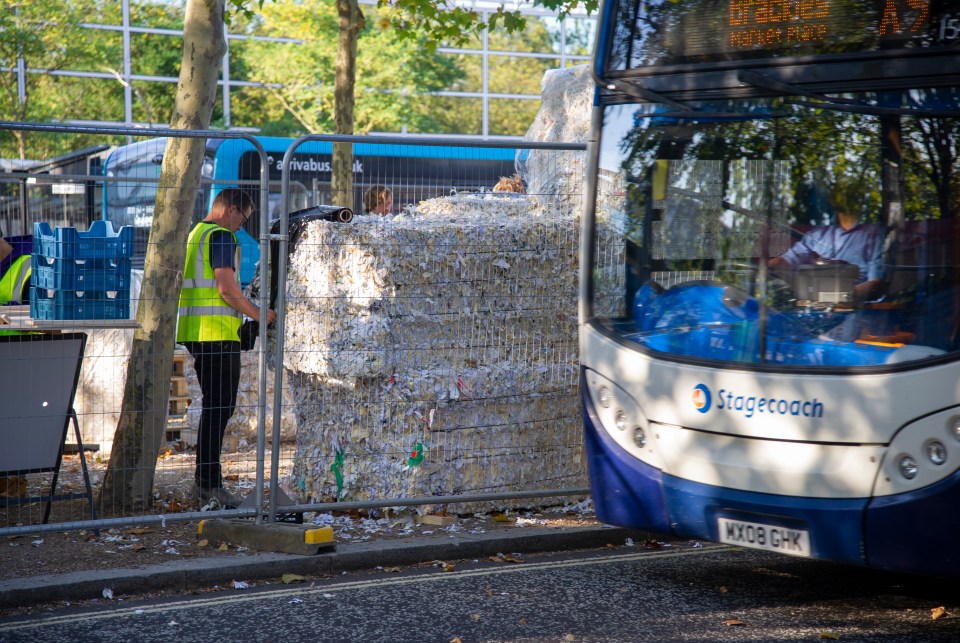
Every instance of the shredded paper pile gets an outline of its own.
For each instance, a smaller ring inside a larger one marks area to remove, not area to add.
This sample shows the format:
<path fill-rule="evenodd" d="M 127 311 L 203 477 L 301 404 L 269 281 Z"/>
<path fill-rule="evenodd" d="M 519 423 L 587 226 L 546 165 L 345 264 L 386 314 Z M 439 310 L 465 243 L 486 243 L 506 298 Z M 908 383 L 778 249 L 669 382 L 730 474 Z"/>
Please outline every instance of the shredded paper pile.
<path fill-rule="evenodd" d="M 291 257 L 287 285 L 287 320 L 284 365 L 297 408 L 296 482 L 301 495 L 312 500 L 394 498 L 564 487 L 583 484 L 581 424 L 577 394 L 578 363 L 576 330 L 577 214 L 551 211 L 532 197 L 508 192 L 449 196 L 422 203 L 391 219 L 359 217 L 350 225 L 318 221 L 309 223 Z"/>

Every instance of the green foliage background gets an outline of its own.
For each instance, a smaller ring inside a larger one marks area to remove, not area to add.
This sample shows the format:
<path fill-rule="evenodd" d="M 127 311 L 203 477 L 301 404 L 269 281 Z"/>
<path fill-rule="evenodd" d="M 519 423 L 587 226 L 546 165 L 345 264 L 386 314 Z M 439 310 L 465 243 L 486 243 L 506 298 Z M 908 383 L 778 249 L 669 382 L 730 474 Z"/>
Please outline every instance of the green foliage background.
<path fill-rule="evenodd" d="M 363 4 L 366 24 L 359 37 L 356 88 L 356 133 L 375 131 L 447 134 L 482 134 L 482 98 L 467 96 L 436 96 L 434 91 L 479 92 L 483 84 L 481 55 L 443 51 L 446 45 L 479 47 L 478 35 L 432 20 L 434 3 L 429 0 L 409 0 L 380 8 Z M 120 30 L 85 28 L 80 24 L 121 25 L 121 3 L 114 0 L 0 0 L 0 62 L 5 70 L 15 70 L 21 52 L 29 69 L 49 72 L 27 74 L 26 101 L 19 100 L 15 71 L 0 72 L 0 119 L 14 121 L 124 121 L 123 44 Z M 234 36 L 259 35 L 298 39 L 300 43 L 271 43 L 230 37 L 229 70 L 231 81 L 248 81 L 262 86 L 231 86 L 229 125 L 257 128 L 264 135 L 296 136 L 309 132 L 333 132 L 333 86 L 338 24 L 334 3 L 327 0 L 275 0 L 260 4 L 253 0 L 231 15 L 230 33 Z M 491 93 L 539 95 L 543 72 L 561 65 L 557 19 L 528 18 L 523 29 L 512 33 L 502 27 L 523 25 L 515 12 L 496 12 L 490 21 L 502 26 L 488 35 L 488 48 L 505 53 L 489 57 L 488 88 Z M 132 74 L 176 79 L 182 56 L 182 39 L 177 35 L 133 33 L 130 40 Z M 132 120 L 162 127 L 170 121 L 176 82 L 133 81 Z M 488 130 L 493 135 L 524 135 L 539 107 L 539 99 L 491 97 Z M 131 26 L 182 30 L 184 0 L 168 2 L 143 0 L 131 3 Z M 123 142 L 96 137 L 29 134 L 27 158 L 47 158 L 89 145 Z M 589 55 L 592 26 L 587 21 L 568 21 L 568 54 Z M 0 157 L 17 158 L 20 153 L 17 140 L 10 132 L 0 133 Z M 557 53 L 555 58 L 534 58 L 506 54 L 506 50 Z M 100 78 L 74 78 L 55 75 L 60 70 L 95 72 Z M 215 109 L 211 127 L 226 127 L 221 97 Z M 477 20 L 466 13 L 459 18 L 466 26 Z"/>

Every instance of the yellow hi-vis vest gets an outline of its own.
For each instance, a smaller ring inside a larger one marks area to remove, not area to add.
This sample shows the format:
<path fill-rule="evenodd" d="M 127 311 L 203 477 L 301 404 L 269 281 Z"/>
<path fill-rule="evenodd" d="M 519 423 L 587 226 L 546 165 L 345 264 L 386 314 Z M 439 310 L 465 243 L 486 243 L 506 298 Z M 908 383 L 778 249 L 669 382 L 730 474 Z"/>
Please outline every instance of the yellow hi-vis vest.
<path fill-rule="evenodd" d="M 22 298 L 23 287 L 29 282 L 32 272 L 32 264 L 31 255 L 23 255 L 12 262 L 8 269 L 0 279 L 0 304 L 6 304 L 12 301 L 18 301 L 23 303 Z"/>
<path fill-rule="evenodd" d="M 227 229 L 212 223 L 200 222 L 188 236 L 183 285 L 180 292 L 178 316 L 177 342 L 239 341 L 239 331 L 242 315 L 234 309 L 221 297 L 216 285 L 215 274 L 210 261 L 210 235 L 217 230 L 231 234 L 236 242 L 236 235 Z M 239 245 L 236 265 L 239 267 Z"/>

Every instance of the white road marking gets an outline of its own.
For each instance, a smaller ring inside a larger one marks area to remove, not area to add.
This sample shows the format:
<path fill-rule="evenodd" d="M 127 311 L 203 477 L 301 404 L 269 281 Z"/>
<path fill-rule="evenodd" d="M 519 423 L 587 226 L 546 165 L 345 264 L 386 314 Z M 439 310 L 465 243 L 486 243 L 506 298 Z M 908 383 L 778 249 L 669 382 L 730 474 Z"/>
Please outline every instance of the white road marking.
<path fill-rule="evenodd" d="M 311 587 L 301 587 L 225 595 L 207 599 L 185 600 L 145 607 L 141 606 L 80 615 L 76 614 L 56 616 L 39 620 L 19 621 L 0 625 L 0 633 L 51 625 L 95 621 L 117 618 L 126 618 L 175 610 L 179 611 L 221 605 L 331 593 L 378 587 L 450 581 L 463 578 L 491 576 L 540 570 L 571 568 L 636 561 L 645 559 L 685 557 L 737 550 L 737 548 L 721 545 L 705 545 L 699 548 L 649 551 L 580 560 L 553 561 L 530 563 L 504 563 L 502 567 L 497 567 L 430 574 L 393 578 L 380 578 Z"/>

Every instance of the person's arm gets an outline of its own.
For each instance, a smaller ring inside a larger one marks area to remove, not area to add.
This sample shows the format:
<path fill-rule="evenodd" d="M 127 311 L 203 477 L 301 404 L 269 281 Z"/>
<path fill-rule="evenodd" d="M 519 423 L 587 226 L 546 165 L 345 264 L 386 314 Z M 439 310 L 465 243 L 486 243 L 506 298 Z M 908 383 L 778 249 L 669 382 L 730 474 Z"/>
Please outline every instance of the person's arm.
<path fill-rule="evenodd" d="M 230 267 L 221 267 L 214 270 L 216 284 L 219 293 L 226 303 L 242 314 L 260 322 L 264 321 L 261 317 L 261 310 L 245 297 L 236 279 L 234 269 Z M 267 325 L 274 323 L 276 319 L 276 314 L 274 310 L 268 308 L 266 320 Z"/>
<path fill-rule="evenodd" d="M 243 295 L 237 279 L 234 265 L 236 256 L 236 243 L 232 235 L 225 231 L 214 231 L 210 238 L 210 262 L 214 272 L 215 281 L 219 294 L 227 304 L 242 314 L 255 320 L 262 321 L 259 309 Z M 274 322 L 277 316 L 273 310 L 269 310 L 267 316 L 268 325 Z"/>
<path fill-rule="evenodd" d="M 884 283 L 882 279 L 873 279 L 854 286 L 854 296 L 857 301 L 868 301 L 876 298 L 883 294 L 884 287 Z"/>
<path fill-rule="evenodd" d="M 866 281 L 854 287 L 855 297 L 861 301 L 868 301 L 880 297 L 884 292 L 885 288 L 883 252 L 884 238 L 881 227 L 876 225 L 866 225 L 861 229 L 869 256 L 865 256 L 866 264 Z"/>

